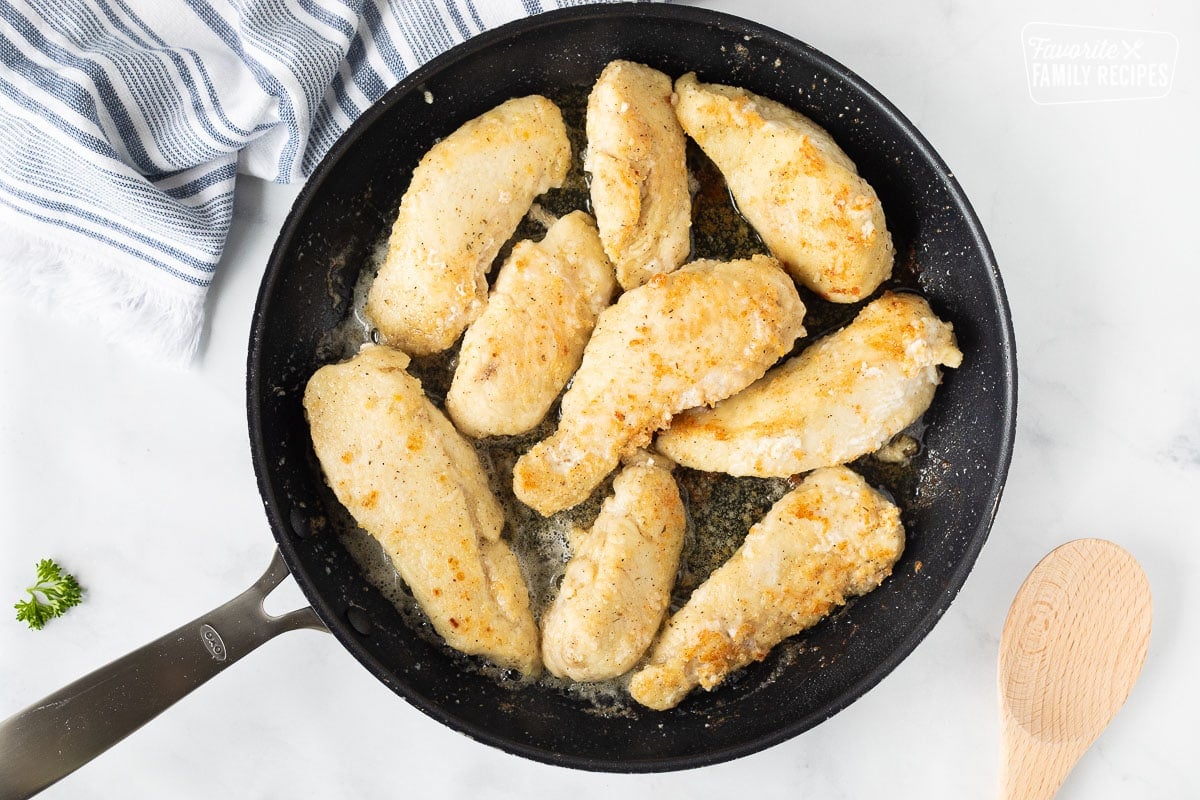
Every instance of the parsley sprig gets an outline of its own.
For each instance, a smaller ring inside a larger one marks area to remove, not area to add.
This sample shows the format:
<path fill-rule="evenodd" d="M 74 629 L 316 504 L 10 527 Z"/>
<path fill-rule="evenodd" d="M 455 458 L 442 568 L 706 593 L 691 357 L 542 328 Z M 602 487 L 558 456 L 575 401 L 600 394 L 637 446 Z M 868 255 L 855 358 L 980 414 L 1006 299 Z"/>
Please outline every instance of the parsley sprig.
<path fill-rule="evenodd" d="M 32 630 L 41 630 L 48 620 L 62 615 L 65 611 L 81 602 L 82 598 L 82 590 L 75 577 L 64 571 L 53 559 L 43 559 L 37 565 L 37 583 L 26 588 L 29 598 L 16 602 L 17 620 L 26 622 Z"/>

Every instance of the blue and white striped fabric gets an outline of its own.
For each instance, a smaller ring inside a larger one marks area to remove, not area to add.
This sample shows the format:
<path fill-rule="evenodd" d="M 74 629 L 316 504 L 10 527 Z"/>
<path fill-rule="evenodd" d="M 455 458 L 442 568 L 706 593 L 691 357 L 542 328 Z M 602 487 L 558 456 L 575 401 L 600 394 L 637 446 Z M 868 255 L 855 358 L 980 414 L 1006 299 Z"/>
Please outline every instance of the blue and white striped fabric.
<path fill-rule="evenodd" d="M 475 34 L 515 18 L 580 2 L 565 0 L 0 0 L 0 287 L 99 326 L 106 334 L 165 360 L 187 363 L 199 341 L 204 301 L 232 221 L 235 177 L 239 171 L 281 183 L 302 180 L 355 118 L 415 67 Z"/>

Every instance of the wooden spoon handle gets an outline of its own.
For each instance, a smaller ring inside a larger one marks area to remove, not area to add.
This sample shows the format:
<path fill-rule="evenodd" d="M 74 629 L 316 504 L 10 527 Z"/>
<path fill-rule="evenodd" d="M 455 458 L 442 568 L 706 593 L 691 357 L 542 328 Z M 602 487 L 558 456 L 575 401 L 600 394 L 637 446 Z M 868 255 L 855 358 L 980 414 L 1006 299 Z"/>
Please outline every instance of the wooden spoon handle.
<path fill-rule="evenodd" d="M 1006 718 L 1003 733 L 1004 754 L 1000 778 L 1000 800 L 1052 800 L 1087 746 L 1078 742 L 1052 743 L 1036 740 L 1020 725 Z"/>

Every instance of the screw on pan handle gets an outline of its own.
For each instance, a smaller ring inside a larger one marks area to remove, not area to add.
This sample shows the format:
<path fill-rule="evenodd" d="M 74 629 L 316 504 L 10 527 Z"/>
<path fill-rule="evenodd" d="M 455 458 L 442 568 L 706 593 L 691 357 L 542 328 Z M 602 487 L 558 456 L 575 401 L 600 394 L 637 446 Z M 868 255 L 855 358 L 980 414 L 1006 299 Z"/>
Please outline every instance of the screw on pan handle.
<path fill-rule="evenodd" d="M 107 750 L 218 673 L 275 636 L 298 628 L 327 629 L 309 606 L 278 616 L 268 615 L 262 601 L 289 573 L 277 549 L 268 569 L 249 589 L 212 611 L 89 674 L 0 723 L 0 800 L 17 800 L 34 795 Z"/>

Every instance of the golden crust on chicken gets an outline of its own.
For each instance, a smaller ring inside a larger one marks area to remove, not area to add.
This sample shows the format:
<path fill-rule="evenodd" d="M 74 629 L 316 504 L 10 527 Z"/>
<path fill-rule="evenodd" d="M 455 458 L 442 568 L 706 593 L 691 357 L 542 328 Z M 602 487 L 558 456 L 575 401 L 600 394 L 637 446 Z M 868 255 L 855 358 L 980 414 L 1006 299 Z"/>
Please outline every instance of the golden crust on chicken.
<path fill-rule="evenodd" d="M 590 197 L 605 249 L 614 265 L 620 285 L 627 290 L 644 283 L 656 273 L 673 271 L 686 261 L 690 248 L 691 203 L 686 162 L 686 139 L 672 106 L 673 83 L 666 74 L 635 62 L 616 60 L 605 67 L 589 95 L 586 122 L 588 146 L 584 169 L 590 173 Z"/>
<path fill-rule="evenodd" d="M 468 436 L 481 437 L 522 434 L 537 426 L 579 365 L 584 348 L 601 311 L 609 305 L 616 286 L 613 269 L 604 252 L 591 217 L 578 210 L 554 222 L 541 242 L 519 241 L 500 270 L 484 313 L 468 328 L 459 351 L 457 367 L 446 400 L 446 410 L 459 429 Z"/>
<path fill-rule="evenodd" d="M 651 652 L 648 663 L 632 675 L 628 690 L 637 702 L 659 711 L 674 707 L 697 685 L 711 691 L 735 670 L 762 659 L 780 642 L 812 626 L 850 597 L 873 590 L 890 574 L 905 545 L 899 509 L 845 466 L 813 471 L 801 485 L 780 499 L 760 522 L 751 528 L 740 548 L 693 592 L 685 605 L 671 617 Z"/>
<path fill-rule="evenodd" d="M 873 188 L 858 174 L 855 165 L 825 130 L 799 113 L 779 103 L 740 88 L 698 82 L 693 72 L 676 80 L 676 112 L 682 126 L 719 168 L 740 210 L 774 254 L 797 280 L 831 302 L 855 302 L 867 298 L 891 273 L 895 251 L 879 200 Z"/>
<path fill-rule="evenodd" d="M 454 649 L 486 657 L 500 665 L 533 675 L 540 667 L 537 629 L 530 610 L 528 592 L 514 555 L 500 535 L 505 519 L 475 450 L 427 398 L 418 380 L 405 371 L 410 359 L 403 353 L 383 346 L 368 346 L 350 361 L 322 367 L 310 378 L 303 398 L 314 447 L 329 486 L 362 528 L 378 540 L 440 636 Z"/>
<path fill-rule="evenodd" d="M 816 342 L 743 391 L 709 409 L 696 409 L 680 414 L 655 442 L 658 450 L 680 464 L 697 469 L 741 476 L 784 477 L 821 467 L 845 463 L 879 448 L 927 411 L 941 379 L 940 366 L 958 367 L 962 359 L 951 326 L 936 317 L 925 300 L 914 294 L 888 293 L 869 303 L 849 326 Z"/>
<path fill-rule="evenodd" d="M 667 426 L 675 414 L 687 408 L 712 404 L 739 391 L 758 378 L 790 348 L 803 331 L 804 307 L 790 278 L 771 257 L 756 256 L 752 259 L 728 262 L 697 261 L 624 293 L 618 302 L 601 313 L 578 370 L 563 397 L 558 430 L 519 458 L 514 469 L 514 491 L 519 499 L 546 516 L 584 501 L 621 460 L 648 444 L 655 431 Z"/>
<path fill-rule="evenodd" d="M 468 122 L 433 146 L 422 158 L 403 197 L 390 237 L 386 257 L 369 291 L 366 310 L 388 344 L 417 356 L 448 349 L 484 308 L 488 291 L 486 276 L 500 250 L 529 209 L 535 197 L 564 182 L 572 154 L 561 112 L 551 100 L 534 95 L 512 99 Z"/>

